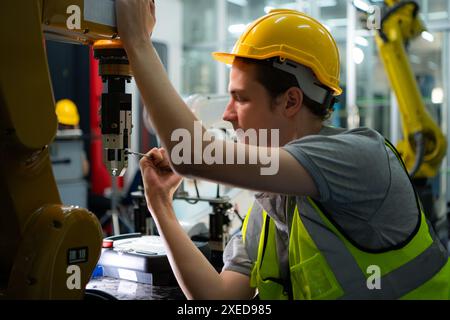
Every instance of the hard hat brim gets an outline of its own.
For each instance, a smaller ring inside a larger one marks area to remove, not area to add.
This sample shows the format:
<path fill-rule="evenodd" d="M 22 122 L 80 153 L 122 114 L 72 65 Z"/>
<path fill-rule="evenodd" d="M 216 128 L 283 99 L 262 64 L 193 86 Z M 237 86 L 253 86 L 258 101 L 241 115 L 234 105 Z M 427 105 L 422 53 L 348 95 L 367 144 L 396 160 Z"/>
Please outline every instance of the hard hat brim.
<path fill-rule="evenodd" d="M 254 55 L 249 54 L 247 55 L 243 54 L 239 54 L 222 52 L 213 52 L 212 55 L 213 57 L 216 61 L 224 63 L 228 65 L 232 65 L 236 57 L 243 58 L 247 58 L 257 60 L 263 60 L 272 57 L 272 55 L 270 55 L 266 57 L 265 56 L 257 57 Z"/>
<path fill-rule="evenodd" d="M 235 54 L 231 53 L 221 52 L 213 52 L 212 55 L 213 59 L 219 62 L 224 63 L 228 65 L 232 65 L 236 57 L 247 58 L 259 60 L 261 60 L 252 55 Z M 330 88 L 334 91 L 333 95 L 337 96 L 341 94 L 342 93 L 342 89 L 338 86 L 336 86 L 330 85 Z"/>
<path fill-rule="evenodd" d="M 212 55 L 213 59 L 219 62 L 220 62 L 224 63 L 228 65 L 232 65 L 234 61 L 234 60 L 237 55 L 229 53 L 223 52 L 213 52 Z"/>

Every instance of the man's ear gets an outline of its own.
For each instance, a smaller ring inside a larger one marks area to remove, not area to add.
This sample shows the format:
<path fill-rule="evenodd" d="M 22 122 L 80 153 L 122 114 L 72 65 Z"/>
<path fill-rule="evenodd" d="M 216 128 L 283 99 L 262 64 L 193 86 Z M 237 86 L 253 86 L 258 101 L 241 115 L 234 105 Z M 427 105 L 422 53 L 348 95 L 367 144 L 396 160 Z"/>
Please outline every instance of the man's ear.
<path fill-rule="evenodd" d="M 286 104 L 284 112 L 287 117 L 291 117 L 297 114 L 299 111 L 303 103 L 303 93 L 301 89 L 297 87 L 290 87 L 285 93 Z"/>

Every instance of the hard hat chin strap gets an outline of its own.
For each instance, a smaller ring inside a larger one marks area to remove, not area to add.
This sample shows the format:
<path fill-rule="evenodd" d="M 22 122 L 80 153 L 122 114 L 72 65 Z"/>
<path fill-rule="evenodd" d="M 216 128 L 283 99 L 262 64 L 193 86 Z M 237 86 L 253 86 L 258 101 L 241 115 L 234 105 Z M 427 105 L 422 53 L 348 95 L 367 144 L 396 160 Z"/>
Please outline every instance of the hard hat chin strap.
<path fill-rule="evenodd" d="M 279 59 L 275 59 L 273 62 L 273 67 L 286 72 L 295 76 L 297 80 L 298 84 L 300 88 L 303 92 L 307 99 L 304 99 L 319 105 L 324 106 L 328 109 L 332 108 L 333 105 L 337 99 L 333 96 L 333 92 L 327 88 L 323 86 L 315 76 L 311 69 L 295 62 L 286 59 L 282 61 Z"/>

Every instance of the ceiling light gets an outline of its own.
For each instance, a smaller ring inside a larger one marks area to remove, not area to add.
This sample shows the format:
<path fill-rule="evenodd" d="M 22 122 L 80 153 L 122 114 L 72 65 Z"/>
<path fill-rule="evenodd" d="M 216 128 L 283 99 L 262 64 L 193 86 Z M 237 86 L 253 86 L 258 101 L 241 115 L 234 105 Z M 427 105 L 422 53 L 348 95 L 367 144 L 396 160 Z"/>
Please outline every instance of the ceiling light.
<path fill-rule="evenodd" d="M 427 31 L 423 31 L 421 34 L 422 38 L 430 42 L 433 42 L 434 41 L 434 37 L 431 33 Z"/>
<path fill-rule="evenodd" d="M 358 47 L 354 47 L 356 48 L 353 48 L 353 59 L 355 63 L 356 64 L 358 65 L 362 63 L 363 62 L 365 57 L 364 53 L 362 49 Z"/>
<path fill-rule="evenodd" d="M 432 90 L 432 103 L 435 104 L 442 104 L 444 100 L 444 93 L 442 88 L 437 87 Z"/>
<path fill-rule="evenodd" d="M 353 3 L 353 4 L 356 8 L 360 10 L 368 13 L 372 11 L 371 6 L 366 2 L 362 0 L 354 0 Z"/>

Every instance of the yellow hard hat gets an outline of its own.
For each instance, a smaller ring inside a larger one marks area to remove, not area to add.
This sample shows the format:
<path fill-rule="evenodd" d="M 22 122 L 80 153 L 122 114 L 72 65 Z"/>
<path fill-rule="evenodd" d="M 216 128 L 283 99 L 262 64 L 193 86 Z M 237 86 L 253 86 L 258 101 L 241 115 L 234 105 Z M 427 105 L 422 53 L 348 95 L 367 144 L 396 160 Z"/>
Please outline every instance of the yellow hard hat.
<path fill-rule="evenodd" d="M 62 99 L 57 102 L 56 107 L 56 113 L 58 120 L 59 123 L 65 125 L 71 125 L 75 126 L 79 124 L 79 116 L 77 107 L 74 102 L 68 99 Z"/>
<path fill-rule="evenodd" d="M 235 57 L 241 57 L 261 60 L 275 57 L 279 57 L 283 60 L 287 59 L 310 68 L 321 83 L 332 90 L 335 95 L 339 95 L 343 92 L 339 85 L 340 64 L 339 53 L 335 40 L 327 29 L 319 22 L 303 13 L 294 10 L 282 9 L 275 9 L 252 23 L 240 37 L 233 48 L 232 53 L 214 52 L 213 56 L 215 60 L 228 64 L 232 64 Z"/>

